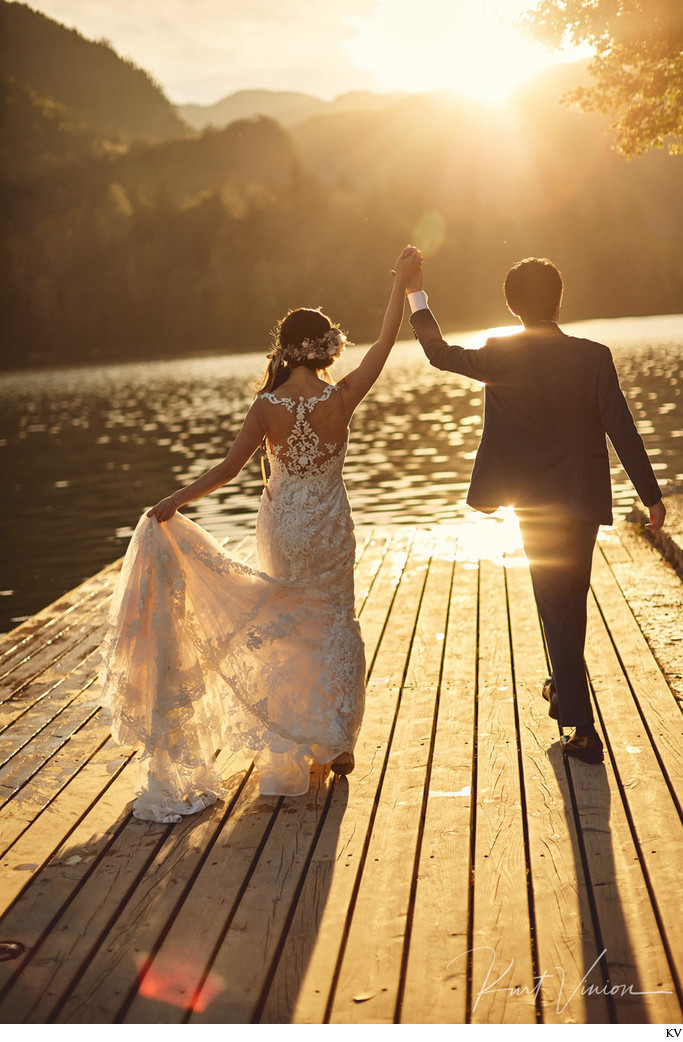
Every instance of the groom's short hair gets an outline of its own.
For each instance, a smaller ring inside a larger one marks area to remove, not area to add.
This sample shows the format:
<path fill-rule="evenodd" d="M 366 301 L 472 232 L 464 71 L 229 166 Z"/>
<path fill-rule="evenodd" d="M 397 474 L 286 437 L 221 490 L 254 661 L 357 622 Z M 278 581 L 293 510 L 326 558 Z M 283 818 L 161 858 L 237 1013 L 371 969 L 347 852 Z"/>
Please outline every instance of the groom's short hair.
<path fill-rule="evenodd" d="M 505 299 L 511 311 L 525 322 L 542 320 L 551 321 L 555 319 L 562 295 L 563 287 L 561 273 L 551 261 L 545 258 L 526 258 L 516 263 L 508 272 L 504 284 Z"/>

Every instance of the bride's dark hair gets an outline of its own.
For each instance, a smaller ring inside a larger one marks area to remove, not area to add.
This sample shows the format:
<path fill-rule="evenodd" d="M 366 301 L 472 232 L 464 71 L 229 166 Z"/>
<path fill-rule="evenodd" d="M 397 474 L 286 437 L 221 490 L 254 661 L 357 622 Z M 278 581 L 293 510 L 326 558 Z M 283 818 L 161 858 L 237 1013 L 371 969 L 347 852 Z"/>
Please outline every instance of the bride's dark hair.
<path fill-rule="evenodd" d="M 327 368 L 335 361 L 334 357 L 309 359 L 308 358 L 294 359 L 285 357 L 288 349 L 300 349 L 305 340 L 314 340 L 323 336 L 334 328 L 332 321 L 318 309 L 298 308 L 289 311 L 286 316 L 278 321 L 271 333 L 273 340 L 273 349 L 270 354 L 268 366 L 255 395 L 272 391 L 284 383 L 288 378 L 293 368 L 302 365 L 314 371 Z"/>

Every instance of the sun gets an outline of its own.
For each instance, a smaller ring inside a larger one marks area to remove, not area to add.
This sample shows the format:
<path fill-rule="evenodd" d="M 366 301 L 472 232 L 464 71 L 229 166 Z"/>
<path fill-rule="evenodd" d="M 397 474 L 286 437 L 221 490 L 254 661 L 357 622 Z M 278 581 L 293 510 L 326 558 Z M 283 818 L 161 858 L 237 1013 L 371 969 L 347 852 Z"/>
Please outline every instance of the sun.
<path fill-rule="evenodd" d="M 489 6 L 472 0 L 430 0 L 377 0 L 373 17 L 353 20 L 354 34 L 345 44 L 345 51 L 360 72 L 374 76 L 376 89 L 380 91 L 422 91 L 447 89 L 489 100 L 502 99 L 518 83 L 531 74 L 562 60 L 575 60 L 584 54 L 577 49 L 564 52 L 560 56 L 524 39 L 511 23 L 520 15 L 535 6 L 535 0 L 492 0 Z"/>

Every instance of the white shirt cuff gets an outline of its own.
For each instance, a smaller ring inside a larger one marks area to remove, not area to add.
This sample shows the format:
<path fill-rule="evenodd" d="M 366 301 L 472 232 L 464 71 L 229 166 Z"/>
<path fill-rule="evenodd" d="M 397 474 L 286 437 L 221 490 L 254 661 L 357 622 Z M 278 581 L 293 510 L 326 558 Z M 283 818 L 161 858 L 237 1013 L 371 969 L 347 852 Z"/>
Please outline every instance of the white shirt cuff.
<path fill-rule="evenodd" d="M 421 290 L 406 294 L 410 307 L 411 313 L 428 308 L 428 300 L 427 295 L 424 291 Z"/>

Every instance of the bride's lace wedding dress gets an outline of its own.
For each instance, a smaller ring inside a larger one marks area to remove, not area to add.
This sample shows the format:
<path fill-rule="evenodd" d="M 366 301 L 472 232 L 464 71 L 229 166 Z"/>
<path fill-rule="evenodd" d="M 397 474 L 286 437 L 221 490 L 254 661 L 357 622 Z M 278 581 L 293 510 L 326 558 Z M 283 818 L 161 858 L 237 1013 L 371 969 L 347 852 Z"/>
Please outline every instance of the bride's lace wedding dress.
<path fill-rule="evenodd" d="M 355 745 L 364 707 L 365 656 L 359 625 L 355 616 L 353 578 L 355 543 L 351 513 L 342 475 L 346 444 L 325 442 L 326 412 L 341 393 L 331 384 L 319 396 L 306 399 L 267 394 L 262 396 L 291 424 L 281 445 L 268 443 L 271 477 L 260 504 L 256 529 L 260 572 L 234 559 L 202 528 L 179 513 L 163 524 L 143 514 L 131 539 L 114 595 L 102 651 L 104 662 L 103 703 L 111 713 L 113 738 L 122 743 L 140 744 L 143 773 L 133 811 L 138 818 L 172 822 L 213 802 L 222 792 L 214 757 L 218 749 L 254 750 L 261 795 L 299 795 L 308 791 L 310 758 L 324 764 Z"/>

